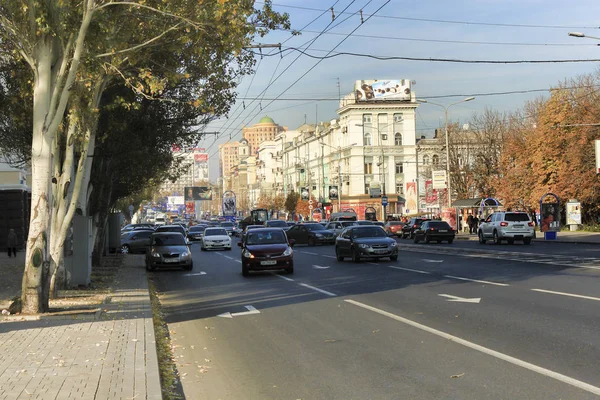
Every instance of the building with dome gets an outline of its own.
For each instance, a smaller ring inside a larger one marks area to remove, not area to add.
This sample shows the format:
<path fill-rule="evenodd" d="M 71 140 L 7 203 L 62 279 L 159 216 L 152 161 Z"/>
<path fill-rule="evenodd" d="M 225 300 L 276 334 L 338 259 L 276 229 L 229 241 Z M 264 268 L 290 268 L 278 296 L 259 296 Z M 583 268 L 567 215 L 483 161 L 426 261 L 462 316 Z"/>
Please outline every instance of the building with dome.
<path fill-rule="evenodd" d="M 254 156 L 262 142 L 274 140 L 277 135 L 282 132 L 287 131 L 287 127 L 281 126 L 275 123 L 273 119 L 265 115 L 258 123 L 250 127 L 243 128 L 243 136 L 248 142 L 250 146 L 250 151 Z"/>

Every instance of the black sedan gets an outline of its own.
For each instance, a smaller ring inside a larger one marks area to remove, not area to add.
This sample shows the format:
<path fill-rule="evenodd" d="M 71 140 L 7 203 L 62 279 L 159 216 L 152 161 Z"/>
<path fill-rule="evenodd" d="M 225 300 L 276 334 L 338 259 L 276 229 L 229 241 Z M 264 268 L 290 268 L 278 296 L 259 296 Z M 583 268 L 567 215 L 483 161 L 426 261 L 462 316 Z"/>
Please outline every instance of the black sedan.
<path fill-rule="evenodd" d="M 238 246 L 242 247 L 242 272 L 243 276 L 248 276 L 250 271 L 261 270 L 275 270 L 282 269 L 289 273 L 294 273 L 293 254 L 292 247 L 294 243 L 293 239 L 288 239 L 282 228 L 260 228 L 256 229 L 252 229 L 247 233 L 244 242 L 238 242 Z"/>
<path fill-rule="evenodd" d="M 293 226 L 286 232 L 288 237 L 295 240 L 295 244 L 306 244 L 310 245 L 323 244 L 331 244 L 335 243 L 335 233 L 332 231 L 327 229 L 322 225 L 318 223 L 303 223 L 301 224 L 297 224 Z"/>
<path fill-rule="evenodd" d="M 442 241 L 447 241 L 448 243 L 452 243 L 455 237 L 455 231 L 446 221 L 425 221 L 413 232 L 413 239 L 414 243 L 419 243 L 419 241 L 423 241 L 428 244 L 431 241 L 436 241 L 439 243 Z"/>
<path fill-rule="evenodd" d="M 345 257 L 351 257 L 354 262 L 359 262 L 363 259 L 371 259 L 388 258 L 392 261 L 398 260 L 398 245 L 395 239 L 389 238 L 384 229 L 378 226 L 370 225 L 372 226 L 365 225 L 361 226 L 352 226 L 347 228 L 336 238 L 335 245 L 335 250 L 337 261 L 343 261 Z"/>
<path fill-rule="evenodd" d="M 191 227 L 190 228 L 187 233 L 187 237 L 190 242 L 193 241 L 198 241 L 202 240 L 203 235 L 205 228 L 206 230 L 207 225 L 195 225 Z"/>

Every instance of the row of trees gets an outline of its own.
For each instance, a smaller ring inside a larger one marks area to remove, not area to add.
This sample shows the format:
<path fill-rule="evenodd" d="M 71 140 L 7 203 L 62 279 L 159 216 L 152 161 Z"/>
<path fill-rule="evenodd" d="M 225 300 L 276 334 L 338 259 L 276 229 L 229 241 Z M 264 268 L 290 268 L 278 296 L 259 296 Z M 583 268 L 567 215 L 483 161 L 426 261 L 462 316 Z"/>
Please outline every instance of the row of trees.
<path fill-rule="evenodd" d="M 595 73 L 581 76 L 562 82 L 552 89 L 548 98 L 541 98 L 528 102 L 518 111 L 511 113 L 502 113 L 489 109 L 471 119 L 469 130 L 460 130 L 457 124 L 450 127 L 450 165 L 452 185 L 459 198 L 472 198 L 476 195 L 498 197 L 505 206 L 520 209 L 538 209 L 541 196 L 550 192 L 564 200 L 577 199 L 582 203 L 584 223 L 596 222 L 600 214 L 600 179 L 596 171 L 594 141 L 600 138 L 600 70 Z M 460 157 L 471 162 L 459 163 Z"/>
<path fill-rule="evenodd" d="M 235 98 L 234 90 L 240 77 L 252 72 L 255 57 L 245 50 L 255 37 L 276 28 L 289 28 L 288 16 L 273 12 L 269 1 L 256 10 L 251 1 L 230 1 L 146 0 L 142 1 L 84 0 L 77 2 L 37 0 L 26 2 L 1 2 L 0 7 L 0 138 L 2 154 L 11 154 L 13 163 L 30 163 L 32 171 L 32 206 L 22 291 L 22 312 L 29 313 L 46 312 L 52 292 L 64 284 L 63 245 L 74 214 L 93 216 L 96 244 L 101 243 L 107 215 L 122 198 L 145 197 L 145 192 L 165 179 L 177 177 L 179 167 L 170 152 L 173 145 L 184 147 L 197 142 L 205 125 L 213 119 L 226 114 Z"/>

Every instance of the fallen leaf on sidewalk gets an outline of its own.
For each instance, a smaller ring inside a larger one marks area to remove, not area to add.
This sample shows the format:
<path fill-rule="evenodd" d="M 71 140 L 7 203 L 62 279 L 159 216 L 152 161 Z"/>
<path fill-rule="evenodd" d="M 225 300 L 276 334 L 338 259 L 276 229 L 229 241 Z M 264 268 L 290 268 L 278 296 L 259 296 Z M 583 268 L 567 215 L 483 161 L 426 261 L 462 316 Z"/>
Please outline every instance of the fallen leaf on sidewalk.
<path fill-rule="evenodd" d="M 324 343 L 334 342 L 338 341 L 334 339 L 328 339 L 324 341 L 326 342 Z"/>
<path fill-rule="evenodd" d="M 451 378 L 459 378 L 465 375 L 465 373 L 460 373 L 462 374 L 452 375 Z"/>
<path fill-rule="evenodd" d="M 375 330 L 373 330 L 372 333 L 377 333 L 381 330 L 377 329 Z"/>

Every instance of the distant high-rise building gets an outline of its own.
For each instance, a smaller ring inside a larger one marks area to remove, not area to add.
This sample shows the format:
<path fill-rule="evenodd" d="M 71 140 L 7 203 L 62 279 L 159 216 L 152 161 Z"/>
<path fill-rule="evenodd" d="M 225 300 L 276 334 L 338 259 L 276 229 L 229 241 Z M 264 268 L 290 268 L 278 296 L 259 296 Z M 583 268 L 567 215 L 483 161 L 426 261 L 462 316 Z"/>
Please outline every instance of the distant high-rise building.
<path fill-rule="evenodd" d="M 250 146 L 250 151 L 252 155 L 255 155 L 259 145 L 265 141 L 273 141 L 277 135 L 283 131 L 287 131 L 287 127 L 281 126 L 275 123 L 271 117 L 264 116 L 258 123 L 250 127 L 243 128 L 243 136 L 248 142 Z"/>
<path fill-rule="evenodd" d="M 237 141 L 233 142 L 228 142 L 224 144 L 219 145 L 220 165 L 220 176 L 228 176 L 234 166 L 238 165 L 239 161 L 239 150 L 240 142 Z"/>

